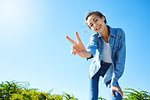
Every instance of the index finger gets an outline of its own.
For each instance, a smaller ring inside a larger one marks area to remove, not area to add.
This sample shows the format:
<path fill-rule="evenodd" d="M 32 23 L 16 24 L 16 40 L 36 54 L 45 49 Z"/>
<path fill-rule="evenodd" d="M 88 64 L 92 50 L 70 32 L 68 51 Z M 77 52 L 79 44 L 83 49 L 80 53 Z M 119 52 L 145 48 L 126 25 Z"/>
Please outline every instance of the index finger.
<path fill-rule="evenodd" d="M 82 43 L 80 38 L 78 34 L 78 32 L 75 32 L 77 40 L 79 44 Z"/>
<path fill-rule="evenodd" d="M 77 43 L 67 36 L 66 37 L 73 45 L 77 45 Z"/>

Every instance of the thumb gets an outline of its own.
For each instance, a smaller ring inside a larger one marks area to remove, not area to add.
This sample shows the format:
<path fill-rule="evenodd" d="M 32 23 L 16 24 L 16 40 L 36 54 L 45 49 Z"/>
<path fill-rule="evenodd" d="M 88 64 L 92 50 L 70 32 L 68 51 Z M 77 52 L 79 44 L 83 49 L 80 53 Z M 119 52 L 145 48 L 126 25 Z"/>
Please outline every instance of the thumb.
<path fill-rule="evenodd" d="M 111 92 L 114 97 L 115 95 L 114 94 L 114 90 L 112 89 L 111 88 Z"/>

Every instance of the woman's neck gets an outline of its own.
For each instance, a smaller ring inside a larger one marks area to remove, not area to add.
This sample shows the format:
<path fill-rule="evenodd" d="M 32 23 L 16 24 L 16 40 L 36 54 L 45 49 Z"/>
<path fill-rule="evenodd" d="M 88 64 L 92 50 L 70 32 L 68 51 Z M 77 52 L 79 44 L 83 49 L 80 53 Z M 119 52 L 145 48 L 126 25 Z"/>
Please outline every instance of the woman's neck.
<path fill-rule="evenodd" d="M 108 43 L 109 41 L 110 30 L 109 29 L 107 25 L 104 30 L 101 35 L 102 35 L 103 40 Z"/>

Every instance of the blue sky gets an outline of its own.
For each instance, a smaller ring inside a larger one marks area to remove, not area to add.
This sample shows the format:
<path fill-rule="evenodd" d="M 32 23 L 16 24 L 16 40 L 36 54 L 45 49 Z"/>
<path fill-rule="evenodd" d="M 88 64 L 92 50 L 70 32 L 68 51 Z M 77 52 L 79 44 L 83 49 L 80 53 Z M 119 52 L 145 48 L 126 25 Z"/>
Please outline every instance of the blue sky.
<path fill-rule="evenodd" d="M 129 87 L 140 90 L 145 90 L 150 92 L 149 86 L 150 82 L 149 76 L 150 70 L 149 64 L 150 60 L 150 52 L 149 40 L 150 34 L 149 35 L 150 24 L 149 26 L 150 20 L 149 8 L 150 0 L 109 0 L 105 1 L 99 0 L 55 0 L 1 0 L 0 3 L 0 70 L 1 68 L 0 79 L 2 81 L 11 80 L 22 81 L 26 81 L 30 83 L 30 88 L 37 88 L 43 91 L 48 91 L 54 89 L 53 93 L 61 94 L 65 92 L 72 94 L 80 100 L 88 100 L 89 92 L 89 66 L 92 60 L 88 61 L 78 56 L 74 56 L 70 54 L 72 44 L 68 42 L 65 38 L 66 35 L 70 36 L 71 38 L 75 40 L 75 32 L 77 31 L 84 45 L 86 46 L 93 31 L 88 31 L 84 18 L 88 12 L 93 10 L 97 10 L 103 13 L 106 17 L 108 24 L 112 27 L 117 27 L 121 28 L 125 31 L 126 37 L 127 54 L 125 71 L 119 82 L 122 88 L 126 88 Z M 108 91 L 104 84 L 100 81 L 99 83 L 100 87 L 100 96 L 108 99 Z"/>

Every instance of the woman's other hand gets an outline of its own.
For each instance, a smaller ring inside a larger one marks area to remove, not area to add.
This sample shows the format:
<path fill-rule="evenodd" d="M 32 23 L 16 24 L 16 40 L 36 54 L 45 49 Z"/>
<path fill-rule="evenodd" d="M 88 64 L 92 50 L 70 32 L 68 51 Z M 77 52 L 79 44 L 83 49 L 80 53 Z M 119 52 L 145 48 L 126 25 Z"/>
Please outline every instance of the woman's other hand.
<path fill-rule="evenodd" d="M 121 96 L 123 99 L 123 93 L 121 88 L 119 87 L 121 86 L 116 86 L 118 87 L 111 85 L 111 92 L 113 96 L 115 96 L 114 93 L 114 91 L 117 91 Z"/>

